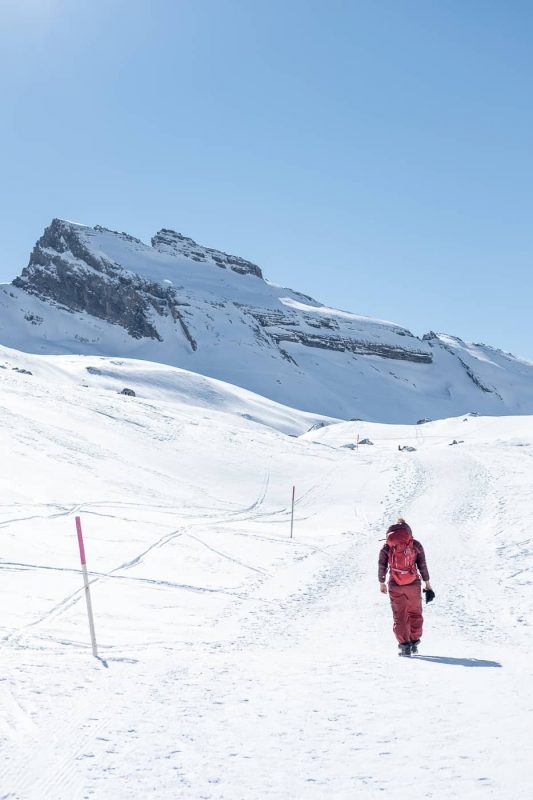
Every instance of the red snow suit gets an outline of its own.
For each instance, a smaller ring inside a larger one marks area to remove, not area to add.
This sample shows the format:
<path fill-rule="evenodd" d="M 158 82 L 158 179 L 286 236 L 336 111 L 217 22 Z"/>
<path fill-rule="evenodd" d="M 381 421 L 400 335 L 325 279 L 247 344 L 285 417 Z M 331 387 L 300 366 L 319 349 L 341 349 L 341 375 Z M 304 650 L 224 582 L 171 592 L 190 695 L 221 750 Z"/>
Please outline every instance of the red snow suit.
<path fill-rule="evenodd" d="M 401 586 L 390 578 L 388 587 L 394 622 L 393 631 L 399 643 L 421 639 L 423 625 L 421 583 L 419 578 L 409 584 Z M 429 573 L 427 568 L 424 550 L 420 542 L 413 540 L 417 554 L 416 563 L 417 569 L 424 581 L 429 581 Z M 384 583 L 389 564 L 389 547 L 386 543 L 380 551 L 378 565 L 378 580 Z"/>

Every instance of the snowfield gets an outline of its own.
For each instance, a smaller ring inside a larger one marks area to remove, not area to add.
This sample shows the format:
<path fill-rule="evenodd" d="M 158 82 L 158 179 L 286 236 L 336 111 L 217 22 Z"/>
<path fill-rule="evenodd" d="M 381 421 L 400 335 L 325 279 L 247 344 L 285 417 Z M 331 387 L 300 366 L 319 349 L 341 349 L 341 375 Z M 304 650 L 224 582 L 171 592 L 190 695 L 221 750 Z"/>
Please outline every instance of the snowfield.
<path fill-rule="evenodd" d="M 533 795 L 531 771 L 533 692 L 532 645 L 533 417 L 462 417 L 413 426 L 337 421 L 291 409 L 220 381 L 159 364 L 89 356 L 35 356 L 0 347 L 0 571 L 1 635 L 0 706 L 0 799 L 5 800 L 167 800 L 299 800 L 392 798 L 525 800 Z M 436 601 L 425 608 L 425 632 L 418 658 L 398 659 L 388 599 L 377 591 L 377 555 L 387 527 L 401 513 L 425 546 Z M 100 660 L 92 658 L 74 517 L 83 523 Z M 291 486 L 296 485 L 294 539 L 290 538 Z M 354 449 L 358 437 L 374 442 Z M 136 397 L 119 394 L 127 386 Z"/>

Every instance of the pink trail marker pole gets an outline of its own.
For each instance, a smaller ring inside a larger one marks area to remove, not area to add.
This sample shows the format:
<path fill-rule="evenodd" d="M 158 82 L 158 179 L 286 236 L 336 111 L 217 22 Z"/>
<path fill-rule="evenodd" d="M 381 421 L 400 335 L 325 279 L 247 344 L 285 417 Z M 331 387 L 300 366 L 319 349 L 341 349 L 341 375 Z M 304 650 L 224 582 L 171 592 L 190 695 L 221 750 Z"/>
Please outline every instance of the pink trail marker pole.
<path fill-rule="evenodd" d="M 294 514 L 295 492 L 295 486 L 293 486 L 292 489 L 292 496 L 291 517 L 291 521 L 290 538 L 293 538 L 293 532 Z"/>
<path fill-rule="evenodd" d="M 358 451 L 359 443 L 359 434 L 357 434 L 357 449 Z"/>
<path fill-rule="evenodd" d="M 77 536 L 78 540 L 82 570 L 84 581 L 87 610 L 89 620 L 89 624 L 93 656 L 98 659 L 96 639 L 90 592 L 84 545 L 82 531 L 80 516 L 75 517 L 76 523 Z"/>

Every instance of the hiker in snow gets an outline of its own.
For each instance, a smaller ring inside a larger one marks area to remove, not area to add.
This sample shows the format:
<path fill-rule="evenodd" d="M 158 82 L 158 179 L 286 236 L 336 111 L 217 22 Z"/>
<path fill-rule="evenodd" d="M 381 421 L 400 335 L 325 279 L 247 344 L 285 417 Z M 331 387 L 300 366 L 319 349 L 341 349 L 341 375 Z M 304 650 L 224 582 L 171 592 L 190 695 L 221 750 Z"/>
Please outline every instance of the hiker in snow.
<path fill-rule="evenodd" d="M 424 550 L 420 542 L 414 540 L 411 529 L 403 518 L 399 518 L 397 522 L 389 527 L 385 544 L 379 553 L 378 568 L 378 579 L 381 592 L 387 594 L 386 576 L 388 568 L 389 574 L 388 591 L 392 609 L 394 623 L 393 629 L 399 644 L 399 655 L 408 656 L 417 652 L 422 634 L 423 623 L 421 590 L 421 577 L 425 584 L 426 602 L 433 600 L 435 595 L 431 587 Z"/>

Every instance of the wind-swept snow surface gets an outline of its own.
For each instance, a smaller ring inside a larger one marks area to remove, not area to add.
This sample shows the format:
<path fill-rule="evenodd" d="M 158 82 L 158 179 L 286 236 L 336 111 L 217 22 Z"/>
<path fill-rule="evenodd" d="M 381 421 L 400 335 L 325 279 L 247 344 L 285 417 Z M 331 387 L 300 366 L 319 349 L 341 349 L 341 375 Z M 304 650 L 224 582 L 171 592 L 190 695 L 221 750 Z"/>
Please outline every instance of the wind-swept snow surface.
<path fill-rule="evenodd" d="M 0 525 L 1 678 L 0 683 L 0 797 L 12 800 L 147 799 L 221 800 L 403 798 L 524 800 L 533 794 L 533 778 L 527 765 L 532 753 L 531 582 L 533 418 L 461 417 L 414 427 L 342 422 L 304 433 L 310 419 L 222 384 L 201 387 L 185 373 L 161 367 L 91 358 L 39 358 L 5 350 L 0 353 L 0 439 L 2 454 Z M 401 512 L 425 545 L 436 601 L 425 608 L 425 631 L 419 658 L 397 658 L 388 599 L 377 592 L 377 556 L 386 527 Z M 84 529 L 99 652 L 107 667 L 91 655 L 74 521 L 79 514 Z M 296 484 L 294 539 L 289 539 L 291 485 Z M 359 435 L 375 443 L 351 450 Z M 123 385 L 136 389 L 136 398 L 118 394 Z"/>

